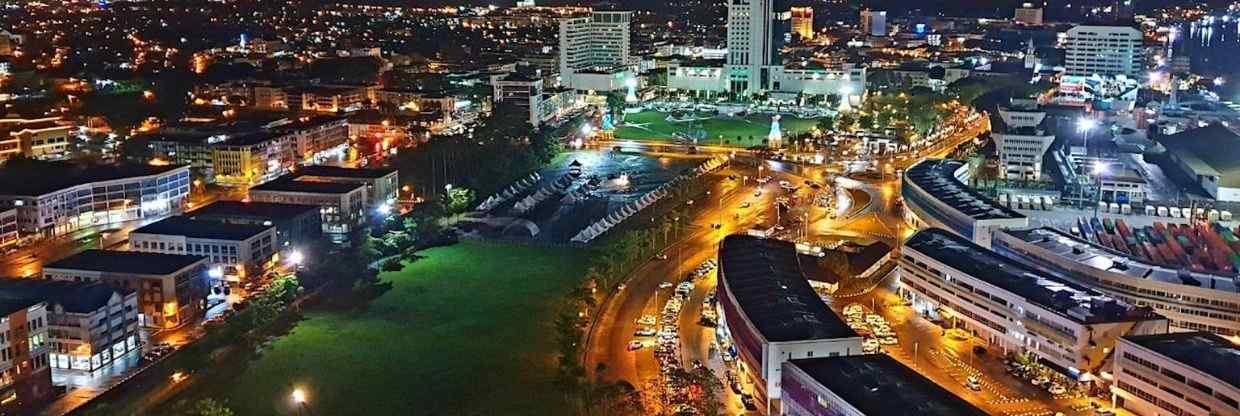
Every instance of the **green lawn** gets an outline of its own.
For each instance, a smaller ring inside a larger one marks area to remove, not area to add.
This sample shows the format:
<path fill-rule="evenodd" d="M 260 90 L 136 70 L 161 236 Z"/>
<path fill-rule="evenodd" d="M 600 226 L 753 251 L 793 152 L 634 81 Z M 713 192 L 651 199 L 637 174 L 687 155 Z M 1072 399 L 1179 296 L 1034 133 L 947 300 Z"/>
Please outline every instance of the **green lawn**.
<path fill-rule="evenodd" d="M 731 118 L 727 119 L 713 118 L 697 122 L 707 133 L 707 139 L 703 144 L 719 145 L 721 135 L 725 145 L 748 147 L 762 144 L 762 140 L 769 134 L 771 118 L 769 115 L 750 115 L 744 118 Z M 685 122 L 672 123 L 666 120 L 668 113 L 653 111 L 644 112 L 625 115 L 625 124 L 616 128 L 616 138 L 628 140 L 671 140 L 677 132 L 683 133 L 688 131 L 689 123 Z M 817 123 L 817 119 L 805 119 L 788 116 L 782 116 L 780 122 L 784 134 L 799 134 L 810 130 Z M 737 136 L 742 137 L 738 143 Z M 752 142 L 749 136 L 753 136 Z"/>
<path fill-rule="evenodd" d="M 288 403 L 292 385 L 305 387 L 314 415 L 455 415 L 459 414 L 552 415 L 569 414 L 563 398 L 550 382 L 554 372 L 553 306 L 581 279 L 583 253 L 577 250 L 463 242 L 457 245 L 423 251 L 424 258 L 400 271 L 381 275 L 394 283 L 393 289 L 371 303 L 366 311 L 353 314 L 311 313 L 288 335 L 279 339 L 225 392 L 229 404 L 240 415 L 296 414 Z"/>

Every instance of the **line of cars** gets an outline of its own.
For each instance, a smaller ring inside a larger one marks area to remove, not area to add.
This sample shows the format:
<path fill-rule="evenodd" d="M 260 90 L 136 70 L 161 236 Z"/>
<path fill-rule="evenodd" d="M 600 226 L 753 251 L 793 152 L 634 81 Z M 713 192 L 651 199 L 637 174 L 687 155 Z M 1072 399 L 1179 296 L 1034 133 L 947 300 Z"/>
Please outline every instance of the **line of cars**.
<path fill-rule="evenodd" d="M 659 316 L 643 315 L 637 322 L 639 326 L 634 335 L 638 338 L 654 337 L 654 354 L 659 363 L 660 373 L 672 405 L 674 415 L 693 414 L 693 408 L 689 404 L 694 390 L 690 381 L 680 377 L 682 365 L 680 357 L 679 316 L 694 287 L 692 272 L 684 281 L 677 285 L 673 295 L 664 306 Z M 629 350 L 634 352 L 647 346 L 647 341 L 636 339 L 630 343 Z M 692 364 L 695 369 L 704 365 L 695 359 Z M 671 288 L 670 283 L 666 283 L 660 288 Z"/>
<path fill-rule="evenodd" d="M 1025 365 L 1015 361 L 1009 361 L 1007 372 L 1017 377 L 1030 382 L 1033 385 L 1045 390 L 1053 396 L 1062 396 L 1070 393 L 1064 383 L 1054 380 L 1049 376 L 1050 372 L 1034 364 L 1030 365 Z"/>
<path fill-rule="evenodd" d="M 898 344 L 897 336 L 883 317 L 874 313 L 867 313 L 864 307 L 856 303 L 846 304 L 842 311 L 848 326 L 864 337 L 863 346 L 863 353 L 878 353 L 883 345 L 894 345 Z"/>

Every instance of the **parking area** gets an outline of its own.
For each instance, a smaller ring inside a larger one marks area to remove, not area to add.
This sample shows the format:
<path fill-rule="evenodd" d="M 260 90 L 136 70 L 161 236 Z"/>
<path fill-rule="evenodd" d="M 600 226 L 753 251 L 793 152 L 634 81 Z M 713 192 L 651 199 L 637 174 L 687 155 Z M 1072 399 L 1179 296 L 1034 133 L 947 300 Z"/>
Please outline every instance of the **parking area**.
<path fill-rule="evenodd" d="M 879 343 L 879 351 L 888 354 L 949 390 L 991 414 L 1011 416 L 1081 416 L 1114 414 L 1108 400 L 1087 397 L 1084 391 L 1074 390 L 1071 383 L 1058 374 L 1039 365 L 1009 359 L 1008 351 L 993 348 L 965 331 L 952 328 L 950 322 L 943 321 L 935 322 L 919 314 L 887 285 L 868 294 L 840 301 L 834 306 L 855 330 L 867 337 L 867 348 L 889 335 L 895 342 Z"/>

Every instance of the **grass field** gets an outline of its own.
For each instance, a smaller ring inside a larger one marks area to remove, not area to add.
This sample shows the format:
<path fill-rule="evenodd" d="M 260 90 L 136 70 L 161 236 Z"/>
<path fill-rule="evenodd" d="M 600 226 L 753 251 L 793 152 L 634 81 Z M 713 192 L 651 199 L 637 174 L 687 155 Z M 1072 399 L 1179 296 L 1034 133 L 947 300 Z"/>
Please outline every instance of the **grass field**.
<path fill-rule="evenodd" d="M 702 144 L 719 144 L 721 135 L 725 145 L 745 147 L 761 145 L 764 138 L 769 134 L 771 118 L 769 115 L 750 115 L 744 118 L 734 118 L 728 119 L 712 118 L 697 123 L 707 132 L 707 138 Z M 671 123 L 666 120 L 668 113 L 653 111 L 625 115 L 625 124 L 616 128 L 616 138 L 628 140 L 671 140 L 677 132 L 684 133 L 689 129 L 689 123 Z M 781 128 L 785 134 L 798 134 L 808 131 L 817 123 L 817 119 L 805 119 L 788 116 L 783 116 L 780 121 Z M 737 136 L 742 137 L 738 143 Z"/>
<path fill-rule="evenodd" d="M 580 281 L 583 254 L 575 250 L 463 242 L 456 245 L 423 251 L 424 258 L 397 272 L 383 273 L 382 278 L 393 282 L 393 289 L 371 303 L 366 311 L 354 313 L 311 313 L 288 335 L 279 339 L 229 387 L 221 387 L 229 405 L 240 415 L 296 414 L 288 397 L 294 385 L 306 389 L 312 414 L 321 415 L 453 415 L 461 414 L 552 415 L 569 414 L 562 395 L 552 386 L 554 337 L 551 325 L 555 304 Z"/>

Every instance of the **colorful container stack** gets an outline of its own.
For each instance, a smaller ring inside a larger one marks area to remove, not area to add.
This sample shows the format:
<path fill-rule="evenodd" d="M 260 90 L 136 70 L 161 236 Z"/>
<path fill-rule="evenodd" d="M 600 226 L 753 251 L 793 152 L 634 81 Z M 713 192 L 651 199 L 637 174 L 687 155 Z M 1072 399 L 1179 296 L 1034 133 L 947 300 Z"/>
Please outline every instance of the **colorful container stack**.
<path fill-rule="evenodd" d="M 1078 218 L 1077 224 L 1083 238 L 1104 247 L 1114 250 L 1142 261 L 1200 272 L 1227 274 L 1236 274 L 1240 267 L 1240 227 L 1234 230 L 1215 222 L 1199 222 L 1195 225 L 1154 223 L 1150 226 L 1137 228 L 1131 227 L 1122 219 L 1088 219 Z"/>

